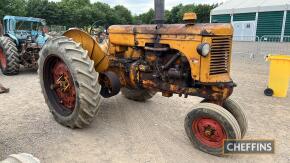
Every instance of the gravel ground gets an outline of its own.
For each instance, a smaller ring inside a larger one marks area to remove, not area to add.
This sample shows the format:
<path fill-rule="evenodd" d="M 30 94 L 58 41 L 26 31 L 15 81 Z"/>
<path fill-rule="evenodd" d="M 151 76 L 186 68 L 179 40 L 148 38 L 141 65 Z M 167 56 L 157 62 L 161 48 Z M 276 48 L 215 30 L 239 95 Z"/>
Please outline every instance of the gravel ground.
<path fill-rule="evenodd" d="M 95 120 L 89 128 L 78 130 L 72 130 L 62 126 L 55 122 L 46 105 L 42 96 L 38 77 L 35 72 L 24 71 L 19 75 L 11 77 L 0 75 L 0 82 L 10 88 L 10 93 L 0 95 L 0 159 L 4 159 L 10 154 L 24 152 L 33 154 L 43 162 L 53 163 L 70 162 L 139 162 L 143 163 L 182 162 L 215 162 L 219 163 L 232 162 L 290 162 L 290 97 L 284 98 L 264 97 L 263 92 L 267 84 L 268 72 L 268 65 L 262 62 L 258 62 L 235 56 L 232 65 L 232 77 L 238 84 L 232 97 L 244 104 L 249 122 L 249 129 L 245 139 L 276 139 L 276 153 L 271 155 L 239 155 L 223 157 L 217 157 L 209 155 L 194 149 L 185 133 L 183 125 L 185 115 L 191 110 L 192 105 L 197 103 L 202 99 L 195 97 L 190 97 L 186 99 L 175 96 L 171 98 L 166 98 L 158 94 L 151 100 L 146 103 L 139 103 L 127 100 L 121 95 L 108 99 L 104 99 L 101 105 L 101 110 Z"/>

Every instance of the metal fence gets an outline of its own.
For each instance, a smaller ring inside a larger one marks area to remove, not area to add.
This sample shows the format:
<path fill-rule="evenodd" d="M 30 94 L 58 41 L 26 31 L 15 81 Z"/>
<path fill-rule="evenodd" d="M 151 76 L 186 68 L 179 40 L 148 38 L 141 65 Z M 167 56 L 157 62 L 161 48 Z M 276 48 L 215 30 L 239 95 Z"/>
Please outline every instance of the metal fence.
<path fill-rule="evenodd" d="M 63 34 L 66 30 L 66 26 L 51 25 L 49 28 L 49 35 L 54 36 L 58 36 Z"/>
<path fill-rule="evenodd" d="M 258 52 L 259 37 L 251 36 L 234 36 L 233 39 L 233 53 L 237 55 L 239 55 L 245 58 L 249 58 L 253 59 Z"/>
<path fill-rule="evenodd" d="M 254 42 L 259 40 L 259 37 L 257 36 L 234 36 L 233 39 L 233 41 L 248 42 Z"/>
<path fill-rule="evenodd" d="M 290 36 L 284 36 L 284 37 L 272 35 L 266 35 L 261 37 L 245 36 L 234 36 L 233 39 L 233 55 L 239 56 L 246 59 L 264 59 L 269 54 L 281 54 L 290 55 Z"/>
<path fill-rule="evenodd" d="M 290 36 L 283 36 L 283 37 L 276 35 L 265 35 L 261 37 L 260 41 L 263 42 L 290 42 Z"/>

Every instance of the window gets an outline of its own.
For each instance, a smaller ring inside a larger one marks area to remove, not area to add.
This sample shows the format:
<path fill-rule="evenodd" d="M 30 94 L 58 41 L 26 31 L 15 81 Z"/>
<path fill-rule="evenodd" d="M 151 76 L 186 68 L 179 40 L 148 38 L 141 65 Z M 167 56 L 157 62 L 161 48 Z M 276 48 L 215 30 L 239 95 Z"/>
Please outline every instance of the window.
<path fill-rule="evenodd" d="M 24 21 L 17 21 L 16 24 L 16 30 L 31 30 L 32 26 L 32 22 Z"/>
<path fill-rule="evenodd" d="M 42 24 L 39 22 L 32 22 L 32 30 L 38 31 L 39 30 L 42 28 Z"/>

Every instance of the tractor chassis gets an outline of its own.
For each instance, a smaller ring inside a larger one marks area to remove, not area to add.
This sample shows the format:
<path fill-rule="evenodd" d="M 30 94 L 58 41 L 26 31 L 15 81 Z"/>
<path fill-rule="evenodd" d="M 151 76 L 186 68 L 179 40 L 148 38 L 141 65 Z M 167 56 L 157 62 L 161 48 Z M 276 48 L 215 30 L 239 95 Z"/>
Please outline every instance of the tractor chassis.
<path fill-rule="evenodd" d="M 20 54 L 20 59 L 21 63 L 25 68 L 30 69 L 38 69 L 38 66 L 37 61 L 39 57 L 39 51 L 42 49 L 37 44 L 33 43 L 23 43 L 21 46 L 19 54 Z"/>

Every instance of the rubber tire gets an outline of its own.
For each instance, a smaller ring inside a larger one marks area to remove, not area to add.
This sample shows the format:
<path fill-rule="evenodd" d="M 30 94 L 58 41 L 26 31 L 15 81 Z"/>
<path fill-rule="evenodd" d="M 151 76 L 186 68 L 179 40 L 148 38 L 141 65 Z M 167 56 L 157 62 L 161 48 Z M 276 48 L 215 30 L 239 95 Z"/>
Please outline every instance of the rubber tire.
<path fill-rule="evenodd" d="M 184 124 L 185 130 L 187 135 L 194 146 L 196 148 L 206 153 L 218 156 L 222 156 L 223 152 L 223 147 L 217 148 L 215 148 L 209 147 L 201 143 L 195 136 L 192 130 L 192 125 L 193 121 L 201 117 L 208 117 L 214 119 L 220 123 L 223 127 L 227 136 L 227 139 L 241 139 L 241 133 L 239 125 L 235 118 L 234 118 L 232 114 L 222 107 L 218 105 L 210 103 L 200 103 L 193 107 L 193 110 L 187 114 Z"/>
<path fill-rule="evenodd" d="M 156 92 L 144 89 L 134 89 L 126 88 L 122 88 L 121 91 L 125 98 L 126 97 L 128 99 L 141 102 L 144 102 L 152 98 L 156 93 Z"/>
<path fill-rule="evenodd" d="M 247 117 L 244 111 L 244 106 L 239 104 L 236 100 L 230 99 L 229 98 L 224 102 L 223 107 L 233 115 L 239 124 L 241 131 L 242 138 L 244 137 L 246 133 L 248 128 L 248 124 Z M 205 99 L 200 102 L 203 103 L 209 102 Z"/>
<path fill-rule="evenodd" d="M 269 88 L 268 88 L 264 90 L 264 93 L 265 95 L 270 97 L 273 96 L 274 92 L 273 89 Z"/>
<path fill-rule="evenodd" d="M 19 73 L 20 65 L 20 60 L 17 48 L 15 43 L 8 37 L 3 36 L 1 37 L 0 38 L 0 49 L 1 47 L 5 56 L 6 54 L 7 66 L 4 70 L 0 64 L 0 69 L 1 69 L 3 74 L 6 75 L 10 76 L 12 75 L 16 75 Z"/>
<path fill-rule="evenodd" d="M 10 156 L 6 159 L 1 161 L 1 163 L 40 163 L 40 160 L 32 155 L 31 154 L 23 153 L 18 153 L 20 154 L 16 154 L 8 155 Z"/>
<path fill-rule="evenodd" d="M 244 111 L 244 106 L 239 103 L 235 100 L 231 99 L 228 99 L 224 102 L 223 107 L 233 115 L 237 121 L 240 127 L 242 139 L 244 137 L 247 132 L 248 128 L 248 122 L 247 117 Z"/>
<path fill-rule="evenodd" d="M 79 44 L 66 37 L 62 36 L 61 37 L 57 37 L 47 41 L 47 42 L 40 52 L 39 67 L 39 74 L 40 82 L 43 94 L 46 102 L 56 121 L 61 124 L 68 127 L 73 128 L 83 128 L 89 126 L 98 112 L 101 101 L 100 91 L 101 87 L 98 82 L 98 74 L 94 68 L 94 63 L 88 56 L 88 52 L 83 49 Z M 48 98 L 47 88 L 44 84 L 44 76 L 49 74 L 44 74 L 44 64 L 47 58 L 52 55 L 56 55 L 63 60 L 69 69 L 73 79 L 76 91 L 76 96 L 77 98 L 74 110 L 70 115 L 66 116 L 59 114 L 56 110 L 55 106 L 57 106 L 53 100 Z"/>

